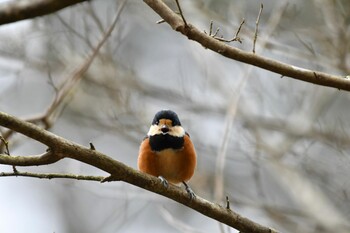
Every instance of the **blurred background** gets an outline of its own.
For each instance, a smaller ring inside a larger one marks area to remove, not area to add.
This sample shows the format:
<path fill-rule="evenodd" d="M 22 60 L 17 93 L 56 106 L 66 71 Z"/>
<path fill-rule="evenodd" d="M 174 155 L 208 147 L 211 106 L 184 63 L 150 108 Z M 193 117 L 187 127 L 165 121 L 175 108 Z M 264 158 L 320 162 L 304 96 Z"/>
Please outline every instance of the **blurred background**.
<path fill-rule="evenodd" d="M 115 29 L 85 72 L 83 68 L 113 20 L 122 1 L 96 0 L 69 7 L 57 13 L 0 27 L 0 110 L 33 122 L 61 136 L 87 146 L 91 141 L 98 150 L 136 169 L 139 144 L 147 132 L 154 114 L 160 109 L 171 109 L 178 113 L 183 126 L 190 133 L 198 154 L 198 166 L 190 184 L 197 195 L 224 206 L 227 195 L 233 210 L 250 219 L 283 232 L 350 232 L 350 136 L 350 93 L 298 81 L 220 56 L 172 30 L 166 23 L 158 24 L 159 16 L 142 1 L 128 0 L 120 13 Z M 122 182 L 103 183 L 87 181 L 2 177 L 0 181 L 0 232 L 68 233 L 73 232 L 238 232 L 170 200 Z M 191 1 L 181 0 L 181 5 L 187 21 L 208 33 L 211 19 L 214 29 L 220 28 L 218 35 L 231 39 L 244 17 L 245 21 L 239 35 L 243 43 L 233 42 L 231 46 L 252 52 L 255 23 L 262 2 L 264 6 L 261 16 L 256 51 L 260 55 L 301 67 L 344 76 L 350 74 L 350 2 L 346 0 L 317 0 L 305 1 L 205 0 Z M 107 175 L 102 171 L 66 158 L 53 165 L 37 167 L 18 167 L 18 171 Z M 13 135 L 9 138 L 11 154 L 25 155 L 42 153 L 46 149 L 43 145 L 21 136 Z M 0 172 L 13 171 L 11 166 L 0 166 Z M 167 4 L 176 10 L 175 2 L 168 0 Z M 0 128 L 3 135 L 7 133 L 4 128 Z"/>

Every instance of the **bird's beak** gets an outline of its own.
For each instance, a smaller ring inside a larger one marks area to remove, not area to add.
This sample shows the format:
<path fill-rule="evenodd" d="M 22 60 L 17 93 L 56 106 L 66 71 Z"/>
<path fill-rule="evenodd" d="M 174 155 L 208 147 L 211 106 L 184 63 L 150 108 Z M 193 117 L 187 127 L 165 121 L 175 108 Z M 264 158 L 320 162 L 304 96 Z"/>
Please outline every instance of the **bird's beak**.
<path fill-rule="evenodd" d="M 169 127 L 166 125 L 162 125 L 161 128 L 161 130 L 163 134 L 167 134 L 169 131 Z"/>

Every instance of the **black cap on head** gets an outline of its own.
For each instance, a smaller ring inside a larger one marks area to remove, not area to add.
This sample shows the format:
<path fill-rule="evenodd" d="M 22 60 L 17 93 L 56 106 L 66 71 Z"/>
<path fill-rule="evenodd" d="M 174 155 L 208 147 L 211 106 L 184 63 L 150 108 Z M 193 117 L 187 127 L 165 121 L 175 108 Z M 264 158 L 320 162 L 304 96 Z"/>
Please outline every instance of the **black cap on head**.
<path fill-rule="evenodd" d="M 175 126 L 181 126 L 180 120 L 179 119 L 176 113 L 170 110 L 162 110 L 158 112 L 157 112 L 152 122 L 152 125 L 157 124 L 157 122 L 161 119 L 168 119 L 172 121 L 172 125 Z"/>

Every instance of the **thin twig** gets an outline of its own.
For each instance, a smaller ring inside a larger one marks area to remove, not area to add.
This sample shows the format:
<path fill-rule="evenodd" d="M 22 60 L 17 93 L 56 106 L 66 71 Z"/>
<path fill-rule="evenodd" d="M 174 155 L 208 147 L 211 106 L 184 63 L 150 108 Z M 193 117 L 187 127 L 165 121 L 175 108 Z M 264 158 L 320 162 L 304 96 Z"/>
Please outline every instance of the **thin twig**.
<path fill-rule="evenodd" d="M 95 147 L 91 141 L 89 144 L 90 146 L 91 151 L 92 150 L 96 150 Z"/>
<path fill-rule="evenodd" d="M 41 173 L 21 172 L 1 172 L 0 175 L 0 177 L 9 177 L 13 176 L 18 177 L 29 177 L 43 179 L 58 179 L 56 178 L 65 179 L 85 180 L 90 181 L 97 181 L 99 182 L 105 178 L 106 177 L 100 176 L 94 176 L 80 175 L 70 174 L 50 173 Z"/>
<path fill-rule="evenodd" d="M 160 24 L 165 22 L 165 20 L 163 19 L 161 19 L 157 21 L 156 20 L 156 24 Z"/>
<path fill-rule="evenodd" d="M 184 23 L 184 24 L 186 28 L 188 26 L 182 11 L 181 7 L 179 3 L 179 0 L 175 0 L 179 11 L 179 13 Z"/>
<path fill-rule="evenodd" d="M 219 33 L 220 28 L 218 27 L 215 32 L 212 36 L 217 39 L 223 39 L 219 37 L 217 37 L 218 31 Z"/>
<path fill-rule="evenodd" d="M 263 4 L 261 2 L 261 4 L 258 16 L 256 21 L 256 25 L 254 37 L 253 48 L 253 53 L 255 53 L 255 48 L 258 35 L 258 29 L 260 18 L 263 8 Z"/>
<path fill-rule="evenodd" d="M 239 41 L 237 42 L 242 43 L 242 41 L 240 37 L 238 37 L 239 34 L 243 24 L 245 23 L 245 20 L 243 19 L 240 24 L 238 29 L 232 39 L 225 39 L 221 37 L 222 38 L 218 37 L 213 37 L 216 39 L 223 42 L 228 42 Z"/>
<path fill-rule="evenodd" d="M 209 33 L 209 35 L 212 35 L 213 21 L 212 19 L 210 22 Z"/>
<path fill-rule="evenodd" d="M 236 32 L 232 39 L 227 39 L 223 38 L 223 36 L 220 37 L 218 36 L 217 35 L 220 29 L 219 26 L 216 30 L 214 34 L 212 34 L 213 22 L 211 19 L 209 30 L 209 34 L 208 35 L 219 41 L 223 42 L 227 42 L 229 43 L 234 41 L 238 41 L 238 42 L 242 43 L 242 41 L 240 37 L 238 36 L 241 30 L 242 26 L 245 22 L 245 20 L 243 19 L 240 24 L 239 27 Z M 206 33 L 206 31 L 203 32 Z"/>
<path fill-rule="evenodd" d="M 226 196 L 226 209 L 230 210 L 230 202 L 228 196 Z"/>
<path fill-rule="evenodd" d="M 225 185 L 224 187 L 225 180 L 224 171 L 226 163 L 227 156 L 227 152 L 233 127 L 234 121 L 236 118 L 238 105 L 249 76 L 247 75 L 243 75 L 240 80 L 236 89 L 232 93 L 229 99 L 229 104 L 226 111 L 225 129 L 222 137 L 222 141 L 217 154 L 215 164 L 215 179 L 214 183 L 215 187 L 214 196 L 217 202 L 223 200 L 224 196 L 224 191 Z"/>
<path fill-rule="evenodd" d="M 0 139 L 3 143 L 5 148 L 5 153 L 9 156 L 11 156 L 8 144 L 9 144 L 8 141 L 6 141 L 4 137 L 0 135 Z M 13 173 L 18 173 L 18 171 L 14 165 L 12 166 L 13 170 Z"/>
<path fill-rule="evenodd" d="M 213 24 L 213 20 L 210 21 L 209 35 L 213 37 L 214 38 L 215 38 L 220 30 L 220 28 L 218 27 L 215 32 L 216 33 L 212 34 Z M 205 30 L 204 32 L 206 33 Z"/>
<path fill-rule="evenodd" d="M 245 23 L 245 19 L 243 18 L 235 35 L 234 38 L 238 38 L 237 41 L 239 41 L 241 44 L 242 42 L 240 38 L 238 36 L 244 23 Z"/>
<path fill-rule="evenodd" d="M 101 34 L 105 33 L 104 32 L 104 28 L 103 24 L 99 18 L 96 13 L 96 9 L 92 6 L 92 2 L 88 2 L 88 4 L 86 6 L 87 11 L 92 18 L 94 23 L 96 24 L 98 29 Z M 124 1 L 120 4 L 122 4 L 121 8 L 118 9 L 121 9 L 125 3 L 125 1 Z"/>
<path fill-rule="evenodd" d="M 72 25 L 66 22 L 59 14 L 55 14 L 55 15 L 62 25 L 68 29 L 70 33 L 74 35 L 80 39 L 91 49 L 95 48 L 94 47 L 92 43 L 90 42 L 89 38 L 87 38 L 72 27 Z M 69 36 L 71 36 L 70 34 Z"/>
<path fill-rule="evenodd" d="M 84 73 L 87 71 L 102 47 L 105 43 L 113 31 L 118 21 L 126 3 L 126 0 L 124 0 L 120 5 L 118 10 L 112 22 L 112 23 L 102 36 L 102 37 L 98 44 L 94 46 L 92 51 L 90 55 L 86 58 L 82 65 L 79 66 L 76 71 L 71 74 L 68 78 L 61 82 L 61 83 L 58 87 L 54 86 L 55 91 L 55 95 L 50 105 L 49 105 L 44 113 L 39 114 L 36 116 L 25 119 L 25 120 L 34 124 L 43 124 L 45 129 L 49 129 L 61 113 L 66 105 L 67 99 L 70 95 L 75 87 L 79 84 L 81 79 L 84 77 Z M 12 136 L 14 132 L 8 129 L 3 135 L 6 141 Z M 4 145 L 5 144 L 0 144 L 0 152 Z"/>
<path fill-rule="evenodd" d="M 69 94 L 73 88 L 75 86 L 76 86 L 83 77 L 83 75 L 88 69 L 99 52 L 101 48 L 105 43 L 115 27 L 118 20 L 125 5 L 126 1 L 123 1 L 120 6 L 112 22 L 112 23 L 106 32 L 105 32 L 100 41 L 93 50 L 91 55 L 84 62 L 79 68 L 79 69 L 74 72 L 72 77 L 67 80 L 61 84 L 60 90 L 57 95 L 55 99 L 53 101 L 50 107 L 47 111 L 45 115 L 49 115 L 53 114 L 53 113 L 62 102 Z"/>

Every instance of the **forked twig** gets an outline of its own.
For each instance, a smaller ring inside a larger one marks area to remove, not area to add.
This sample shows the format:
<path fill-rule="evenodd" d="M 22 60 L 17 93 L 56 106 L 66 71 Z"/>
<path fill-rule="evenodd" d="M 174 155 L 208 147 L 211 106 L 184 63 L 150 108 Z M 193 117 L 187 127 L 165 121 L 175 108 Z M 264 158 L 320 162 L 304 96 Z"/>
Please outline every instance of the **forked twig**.
<path fill-rule="evenodd" d="M 0 142 L 1 140 L 5 148 L 5 154 L 8 154 L 6 155 L 11 156 L 8 144 L 9 144 L 8 141 L 6 141 L 4 137 L 0 135 Z M 13 170 L 13 173 L 17 174 L 18 172 L 18 171 L 14 165 L 12 166 Z"/>
<path fill-rule="evenodd" d="M 216 33 L 212 34 L 213 28 L 213 21 L 210 22 L 209 33 L 208 35 L 219 41 L 223 42 L 227 42 L 229 43 L 235 41 L 239 41 L 237 42 L 242 43 L 242 39 L 239 36 L 239 34 L 241 30 L 242 26 L 245 22 L 245 18 L 244 20 L 243 18 L 235 34 L 232 39 L 226 39 L 222 37 L 224 36 L 217 36 L 217 35 L 220 30 L 220 28 L 218 27 L 215 32 Z M 205 31 L 203 32 L 207 34 Z"/>

